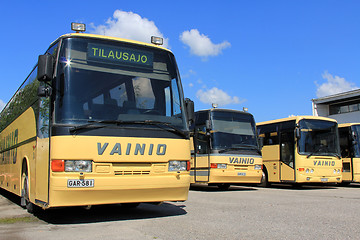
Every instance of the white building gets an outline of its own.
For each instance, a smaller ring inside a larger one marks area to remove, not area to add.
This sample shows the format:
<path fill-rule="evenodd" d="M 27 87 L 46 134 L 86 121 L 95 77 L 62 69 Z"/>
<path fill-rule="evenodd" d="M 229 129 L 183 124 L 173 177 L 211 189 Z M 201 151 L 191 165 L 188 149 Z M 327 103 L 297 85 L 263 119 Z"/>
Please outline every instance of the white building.
<path fill-rule="evenodd" d="M 312 108 L 314 116 L 320 116 L 327 117 L 335 119 L 340 123 L 345 123 L 360 122 L 360 89 L 350 91 L 315 99 L 312 99 Z"/>

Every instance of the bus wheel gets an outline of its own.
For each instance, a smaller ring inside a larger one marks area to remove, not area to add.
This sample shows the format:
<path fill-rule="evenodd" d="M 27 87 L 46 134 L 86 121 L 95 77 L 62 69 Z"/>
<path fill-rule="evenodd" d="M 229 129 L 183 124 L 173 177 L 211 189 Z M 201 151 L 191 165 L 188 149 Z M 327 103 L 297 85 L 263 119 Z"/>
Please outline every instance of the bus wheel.
<path fill-rule="evenodd" d="M 267 170 L 263 171 L 265 170 L 262 171 L 262 176 L 261 181 L 259 185 L 260 187 L 264 187 L 266 188 L 271 186 L 271 185 L 268 180 L 268 175 L 266 171 Z"/>
<path fill-rule="evenodd" d="M 23 184 L 21 194 L 21 206 L 25 207 L 29 213 L 35 213 L 36 207 L 33 203 L 30 202 L 29 195 L 29 184 L 27 171 L 22 174 L 22 182 Z"/>
<path fill-rule="evenodd" d="M 220 190 L 224 190 L 224 191 L 229 189 L 230 185 L 231 184 L 227 184 L 224 183 L 220 184 L 217 185 Z"/>

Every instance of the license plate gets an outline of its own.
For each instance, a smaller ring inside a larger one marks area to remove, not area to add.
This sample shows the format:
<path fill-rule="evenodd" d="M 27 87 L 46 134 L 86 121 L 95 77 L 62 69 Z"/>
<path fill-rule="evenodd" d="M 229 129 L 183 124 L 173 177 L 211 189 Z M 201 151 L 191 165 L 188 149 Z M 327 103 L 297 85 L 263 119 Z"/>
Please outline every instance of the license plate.
<path fill-rule="evenodd" d="M 323 182 L 327 182 L 328 180 L 328 178 L 321 178 L 322 183 Z"/>
<path fill-rule="evenodd" d="M 238 176 L 246 176 L 246 173 L 244 172 L 240 172 L 239 171 Z"/>
<path fill-rule="evenodd" d="M 70 188 L 90 188 L 94 187 L 94 179 L 68 179 L 67 183 L 67 187 Z"/>

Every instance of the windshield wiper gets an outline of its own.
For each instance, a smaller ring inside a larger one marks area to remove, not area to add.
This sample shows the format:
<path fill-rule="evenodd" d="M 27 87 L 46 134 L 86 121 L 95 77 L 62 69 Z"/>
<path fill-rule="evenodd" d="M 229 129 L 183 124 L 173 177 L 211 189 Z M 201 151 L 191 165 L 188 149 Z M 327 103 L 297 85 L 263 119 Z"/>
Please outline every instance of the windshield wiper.
<path fill-rule="evenodd" d="M 78 130 L 85 129 L 91 129 L 102 128 L 106 126 L 107 125 L 98 125 L 94 123 L 100 123 L 97 121 L 89 121 L 89 123 L 81 125 L 75 126 L 69 129 L 69 131 L 71 134 L 77 132 Z"/>
<path fill-rule="evenodd" d="M 328 153 L 329 155 L 337 157 L 339 159 L 341 159 L 341 156 L 339 154 L 335 153 Z"/>
<path fill-rule="evenodd" d="M 162 129 L 167 131 L 174 132 L 179 135 L 185 138 L 188 138 L 188 132 L 182 130 L 177 128 L 170 123 L 168 122 L 155 121 L 151 120 L 137 121 L 132 121 L 114 120 L 104 120 L 100 121 L 97 122 L 101 123 L 105 123 L 122 124 L 140 124 L 151 125 L 156 126 Z"/>
<path fill-rule="evenodd" d="M 318 153 L 321 149 L 325 147 L 324 145 L 319 145 L 313 152 L 308 155 L 307 154 L 307 158 L 309 158 L 316 153 Z"/>

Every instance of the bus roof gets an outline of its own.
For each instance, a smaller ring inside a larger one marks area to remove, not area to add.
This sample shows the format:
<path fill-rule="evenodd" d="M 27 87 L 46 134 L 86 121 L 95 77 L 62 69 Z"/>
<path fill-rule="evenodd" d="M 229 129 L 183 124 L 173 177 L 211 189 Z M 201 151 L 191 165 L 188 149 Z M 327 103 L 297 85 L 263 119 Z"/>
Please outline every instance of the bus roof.
<path fill-rule="evenodd" d="M 360 123 L 342 123 L 338 125 L 339 128 L 344 127 L 348 127 L 358 125 L 360 125 Z"/>
<path fill-rule="evenodd" d="M 213 108 L 209 109 L 207 109 L 196 111 L 197 112 L 216 112 L 214 111 L 223 112 L 231 112 L 243 114 L 252 115 L 251 113 L 237 110 L 229 109 Z"/>
<path fill-rule="evenodd" d="M 70 34 L 65 34 L 59 37 L 53 42 L 52 42 L 50 46 L 56 42 L 60 39 L 63 38 L 76 37 L 91 38 L 107 40 L 123 42 L 133 44 L 160 49 L 165 50 L 172 53 L 169 49 L 154 44 L 133 40 L 121 38 L 108 36 L 94 34 L 78 33 L 68 33 Z"/>
<path fill-rule="evenodd" d="M 325 117 L 315 116 L 309 116 L 303 115 L 301 116 L 292 116 L 290 117 L 273 120 L 261 122 L 257 123 L 257 125 L 263 125 L 268 124 L 277 123 L 294 120 L 297 122 L 298 122 L 303 119 L 309 119 L 322 120 L 336 122 L 336 120 L 334 119 L 329 118 Z"/>

